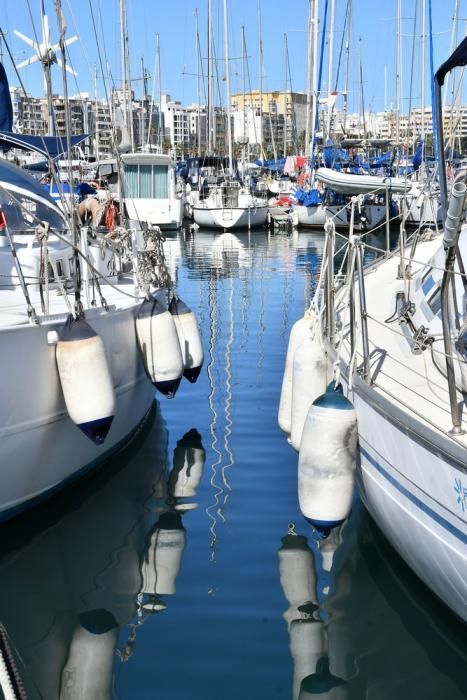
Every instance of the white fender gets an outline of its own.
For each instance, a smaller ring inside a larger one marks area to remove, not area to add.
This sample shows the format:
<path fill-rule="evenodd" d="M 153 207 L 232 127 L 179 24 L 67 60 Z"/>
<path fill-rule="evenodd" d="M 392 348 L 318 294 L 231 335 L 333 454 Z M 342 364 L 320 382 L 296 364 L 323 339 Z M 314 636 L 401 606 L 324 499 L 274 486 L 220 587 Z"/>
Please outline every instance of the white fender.
<path fill-rule="evenodd" d="M 139 348 L 141 352 L 145 369 L 150 380 L 159 391 L 169 398 L 174 397 L 180 383 L 183 372 L 183 361 L 178 336 L 173 317 L 158 297 L 152 297 L 143 301 L 137 315 L 136 324 L 136 330 Z"/>
<path fill-rule="evenodd" d="M 175 591 L 175 581 L 179 572 L 186 539 L 186 534 L 180 514 L 175 512 L 165 512 L 160 517 L 152 531 L 149 535 L 148 546 L 142 565 L 142 587 L 141 592 L 148 595 L 154 600 L 160 595 L 173 595 Z"/>
<path fill-rule="evenodd" d="M 183 360 L 184 369 L 183 374 L 191 383 L 195 383 L 200 373 L 204 360 L 204 356 L 199 329 L 196 317 L 189 307 L 179 298 L 173 297 L 169 305 L 169 310 L 173 317 L 177 331 Z"/>
<path fill-rule="evenodd" d="M 314 315 L 306 312 L 304 317 L 295 322 L 290 333 L 283 377 L 278 414 L 278 419 L 279 427 L 285 432 L 289 434 L 291 430 L 291 417 L 292 383 L 293 359 L 296 350 L 303 340 L 309 335 L 309 331 Z"/>
<path fill-rule="evenodd" d="M 322 344 L 318 338 L 310 335 L 296 349 L 293 360 L 291 414 L 291 443 L 295 450 L 299 450 L 305 420 L 309 409 L 313 401 L 325 392 L 327 381 L 327 374 L 326 355 Z"/>
<path fill-rule="evenodd" d="M 59 334 L 60 338 L 56 346 L 56 362 L 66 407 L 71 420 L 92 440 L 97 444 L 102 444 L 110 428 L 115 412 L 116 403 L 112 379 L 105 352 L 103 341 L 83 318 L 74 319 L 71 313 Z"/>
<path fill-rule="evenodd" d="M 89 697 L 95 700 L 108 700 L 112 694 L 113 665 L 118 636 L 119 627 L 113 615 L 104 609 L 85 612 L 80 615 L 80 625 L 74 632 L 67 661 L 62 673 L 60 700 L 84 700 Z"/>
<path fill-rule="evenodd" d="M 171 497 L 176 499 L 180 498 L 193 497 L 196 495 L 196 491 L 202 478 L 206 455 L 199 432 L 193 428 L 184 435 L 178 442 L 174 450 L 173 461 L 173 468 L 169 480 L 169 493 Z"/>
<path fill-rule="evenodd" d="M 354 477 L 357 455 L 357 424 L 356 413 L 351 403 L 343 396 L 341 387 L 336 387 L 333 381 L 329 386 L 325 394 L 314 401 L 310 408 L 304 426 L 299 454 L 298 485 L 300 509 L 305 517 L 319 527 L 333 527 L 345 519 L 350 513 L 354 487 Z"/>

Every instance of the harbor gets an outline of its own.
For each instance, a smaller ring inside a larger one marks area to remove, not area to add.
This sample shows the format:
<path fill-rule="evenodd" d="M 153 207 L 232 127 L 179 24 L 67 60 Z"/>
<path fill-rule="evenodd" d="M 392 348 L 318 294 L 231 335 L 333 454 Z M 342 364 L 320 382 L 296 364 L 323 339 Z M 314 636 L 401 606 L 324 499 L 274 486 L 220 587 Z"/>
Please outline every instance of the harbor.
<path fill-rule="evenodd" d="M 323 541 L 300 512 L 297 495 L 297 456 L 277 426 L 277 413 L 288 333 L 316 284 L 325 236 L 307 231 L 287 237 L 241 232 L 223 249 L 216 234 L 207 231 L 191 236 L 172 234 L 167 238 L 181 294 L 193 302 L 206 348 L 205 367 L 196 385 L 182 384 L 174 400 L 161 397 L 130 445 L 89 477 L 3 529 L 4 535 L 0 559 L 2 590 L 0 617 L 17 656 L 17 667 L 30 697 L 57 697 L 69 683 L 71 697 L 128 698 L 236 698 L 241 691 L 247 698 L 282 698 L 315 697 L 313 689 L 299 692 L 304 679 L 318 679 L 329 659 L 332 697 L 361 698 L 376 692 L 378 697 L 465 697 L 465 629 L 427 589 L 397 555 L 355 497 L 350 517 Z"/>
<path fill-rule="evenodd" d="M 273 4 L 186 0 L 175 23 L 175 9 L 117 1 L 111 13 L 119 32 L 107 33 L 103 0 L 75 14 L 59 0 L 26 1 L 6 12 L 0 38 L 0 350 L 4 370 L 0 411 L 0 700 L 102 700 L 252 698 L 356 700 L 467 698 L 467 421 L 467 120 L 463 84 L 467 55 L 463 0 L 453 0 L 450 17 L 433 0 L 385 0 L 370 16 L 370 1 L 298 0 L 293 22 Z M 369 60 L 369 36 L 386 37 Z"/>

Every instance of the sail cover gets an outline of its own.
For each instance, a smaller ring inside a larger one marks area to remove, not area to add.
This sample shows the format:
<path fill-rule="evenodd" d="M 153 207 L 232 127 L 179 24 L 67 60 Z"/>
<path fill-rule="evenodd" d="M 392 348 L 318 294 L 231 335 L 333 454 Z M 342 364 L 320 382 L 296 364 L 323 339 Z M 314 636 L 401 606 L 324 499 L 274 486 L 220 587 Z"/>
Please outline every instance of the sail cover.
<path fill-rule="evenodd" d="M 467 62 L 467 36 L 459 45 L 447 60 L 440 66 L 435 75 L 436 80 L 441 87 L 443 85 L 446 74 L 456 67 L 466 66 Z"/>
<path fill-rule="evenodd" d="M 49 136 L 22 134 L 13 133 L 9 131 L 0 130 L 0 148 L 7 150 L 10 148 L 18 148 L 23 150 L 34 151 L 40 153 L 46 157 L 54 159 L 66 153 L 68 147 L 66 136 Z M 70 137 L 71 145 L 73 147 L 89 137 L 87 134 L 83 134 Z"/>
<path fill-rule="evenodd" d="M 13 112 L 11 98 L 7 76 L 2 63 L 0 63 L 0 130 L 5 131 L 11 131 L 13 123 Z"/>

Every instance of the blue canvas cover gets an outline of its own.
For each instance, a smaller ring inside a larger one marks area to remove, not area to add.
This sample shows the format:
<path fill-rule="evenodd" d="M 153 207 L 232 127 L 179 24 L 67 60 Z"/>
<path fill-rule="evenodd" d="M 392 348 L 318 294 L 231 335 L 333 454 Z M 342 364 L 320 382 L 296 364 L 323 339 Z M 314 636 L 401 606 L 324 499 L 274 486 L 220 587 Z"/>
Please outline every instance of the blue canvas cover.
<path fill-rule="evenodd" d="M 23 150 L 34 151 L 40 153 L 46 157 L 54 159 L 66 153 L 68 146 L 66 136 L 53 136 L 31 135 L 13 133 L 9 131 L 0 130 L 0 146 L 5 150 L 12 148 L 19 148 Z M 75 146 L 88 137 L 88 134 L 84 134 L 70 137 L 71 147 Z"/>
<path fill-rule="evenodd" d="M 313 189 L 306 191 L 300 188 L 297 188 L 294 194 L 294 198 L 298 204 L 301 204 L 307 207 L 316 206 L 321 203 L 321 196 L 319 190 Z"/>
<path fill-rule="evenodd" d="M 11 131 L 13 124 L 13 111 L 7 76 L 2 63 L 0 63 L 0 130 Z"/>

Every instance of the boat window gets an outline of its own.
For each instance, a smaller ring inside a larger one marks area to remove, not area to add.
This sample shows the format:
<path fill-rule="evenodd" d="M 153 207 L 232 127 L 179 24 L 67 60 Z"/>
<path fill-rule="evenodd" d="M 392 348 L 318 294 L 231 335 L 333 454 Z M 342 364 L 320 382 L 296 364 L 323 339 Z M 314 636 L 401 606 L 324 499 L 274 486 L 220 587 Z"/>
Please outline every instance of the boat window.
<path fill-rule="evenodd" d="M 435 282 L 432 276 L 431 275 L 427 276 L 425 275 L 422 282 L 422 289 L 425 296 L 427 296 L 434 286 Z"/>
<path fill-rule="evenodd" d="M 39 222 L 44 221 L 48 222 L 51 228 L 61 231 L 67 228 L 63 216 L 52 206 L 45 200 L 39 200 L 33 199 L 23 194 L 2 189 L 0 192 L 0 205 L 5 215 L 6 222 L 11 232 L 16 234 L 21 233 L 33 233 Z"/>
<path fill-rule="evenodd" d="M 423 275 L 422 279 L 422 283 L 425 282 L 425 281 L 429 274 L 430 275 L 432 271 L 432 267 L 430 265 Z"/>
<path fill-rule="evenodd" d="M 141 199 L 168 199 L 168 166 L 156 164 L 125 164 L 126 191 L 126 196 L 130 198 Z"/>
<path fill-rule="evenodd" d="M 437 286 L 435 291 L 428 300 L 428 304 L 434 316 L 436 316 L 440 313 L 441 309 L 441 290 L 439 286 Z"/>

